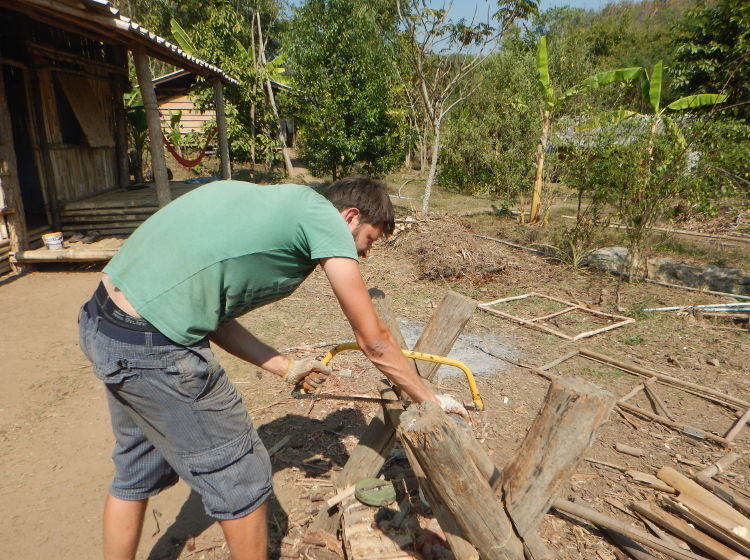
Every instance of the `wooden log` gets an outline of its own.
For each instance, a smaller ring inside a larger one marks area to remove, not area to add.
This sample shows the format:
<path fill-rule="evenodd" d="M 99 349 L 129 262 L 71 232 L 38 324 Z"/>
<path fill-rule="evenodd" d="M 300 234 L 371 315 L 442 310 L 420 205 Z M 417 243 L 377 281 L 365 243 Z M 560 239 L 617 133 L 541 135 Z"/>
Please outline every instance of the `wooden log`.
<path fill-rule="evenodd" d="M 418 461 L 409 447 L 404 445 L 404 450 L 424 495 L 430 504 L 437 519 L 455 556 L 462 559 L 471 560 L 478 558 L 477 550 L 464 538 L 461 530 L 453 516 L 440 497 L 433 490 Z M 380 290 L 370 288 L 369 293 L 377 314 L 389 329 L 397 345 L 402 348 L 407 347 L 396 318 L 388 305 L 385 294 Z M 384 405 L 384 411 L 394 428 L 398 426 L 403 409 L 388 405 Z M 432 346 L 429 338 L 425 337 L 423 344 L 427 352 L 437 352 L 436 348 Z M 399 395 L 398 389 L 393 388 L 390 393 L 384 393 L 384 396 L 395 396 Z M 412 365 L 416 366 L 415 360 L 408 360 Z M 451 349 L 442 347 L 445 354 Z M 481 464 L 487 464 L 483 460 Z"/>
<path fill-rule="evenodd" d="M 607 417 L 614 403 L 614 395 L 579 378 L 567 377 L 553 380 L 548 392 L 542 409 L 534 421 L 517 454 L 503 472 L 503 493 L 506 507 L 510 514 L 516 528 L 521 535 L 533 530 L 547 511 L 556 493 L 575 471 L 576 466 L 595 437 L 596 430 Z"/>
<path fill-rule="evenodd" d="M 451 291 L 446 294 L 438 308 L 432 315 L 420 337 L 413 349 L 420 352 L 427 352 L 440 355 L 447 355 L 476 308 L 477 304 L 475 300 Z M 429 381 L 433 381 L 441 364 L 419 361 L 416 365 L 418 371 L 421 376 Z"/>
<path fill-rule="evenodd" d="M 435 402 L 426 402 L 411 406 L 402 416 L 398 432 L 404 444 L 409 446 L 428 478 L 432 487 L 453 515 L 467 540 L 475 546 L 483 560 L 496 559 L 519 560 L 523 558 L 523 545 L 515 534 L 509 518 L 499 502 L 486 499 L 493 494 L 490 486 L 472 461 L 467 461 L 461 434 L 447 416 Z"/>
<path fill-rule="evenodd" d="M 602 528 L 615 531 L 637 542 L 678 560 L 705 560 L 705 558 L 688 551 L 683 550 L 673 544 L 664 541 L 627 525 L 611 516 L 603 514 L 584 504 L 561 499 L 555 499 L 552 504 L 555 509 L 563 513 L 575 516 L 595 524 Z"/>
<path fill-rule="evenodd" d="M 158 104 L 146 53 L 142 46 L 134 49 L 132 53 L 147 120 L 153 173 L 157 202 L 161 208 L 170 202 L 171 198 L 162 134 L 161 121 L 159 114 Z"/>
<path fill-rule="evenodd" d="M 114 88 L 113 95 L 115 102 L 115 131 L 118 186 L 124 189 L 130 182 L 129 173 L 128 133 L 123 94 L 131 85 L 126 82 L 127 78 L 123 76 L 114 76 L 111 87 Z M 127 69 L 127 53 L 125 48 L 121 47 L 114 48 L 118 61 Z"/>
<path fill-rule="evenodd" d="M 657 474 L 659 478 L 680 492 L 680 497 L 684 494 L 689 496 L 695 499 L 710 509 L 729 519 L 738 525 L 746 528 L 747 536 L 750 537 L 750 520 L 734 509 L 725 502 L 710 492 L 672 468 L 666 466 L 661 468 Z"/>
<path fill-rule="evenodd" d="M 639 502 L 632 505 L 633 509 L 659 525 L 663 527 L 687 542 L 709 554 L 710 556 L 719 560 L 743 560 L 744 556 L 693 527 L 683 520 L 647 502 Z"/>
<path fill-rule="evenodd" d="M 214 78 L 212 81 L 219 141 L 219 149 L 221 161 L 221 178 L 227 180 L 231 179 L 231 169 L 227 127 L 223 89 L 223 84 L 219 78 Z"/>
<path fill-rule="evenodd" d="M 750 408 L 750 402 L 740 399 L 705 386 L 689 382 L 652 370 L 639 366 L 635 364 L 626 362 L 586 349 L 582 349 L 578 352 L 584 356 L 595 360 L 647 378 L 656 377 L 661 383 L 683 389 L 688 389 L 701 396 L 737 407 L 745 409 Z"/>

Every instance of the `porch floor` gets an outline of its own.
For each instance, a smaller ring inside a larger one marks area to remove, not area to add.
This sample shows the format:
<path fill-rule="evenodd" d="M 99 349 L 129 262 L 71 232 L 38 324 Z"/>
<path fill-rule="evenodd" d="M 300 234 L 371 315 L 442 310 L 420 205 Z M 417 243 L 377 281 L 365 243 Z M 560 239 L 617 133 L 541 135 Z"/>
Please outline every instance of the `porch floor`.
<path fill-rule="evenodd" d="M 61 212 L 61 229 L 65 237 L 64 248 L 59 250 L 50 250 L 43 248 L 21 251 L 11 254 L 11 260 L 21 263 L 58 262 L 92 262 L 109 260 L 117 251 L 129 234 L 133 232 L 141 223 L 158 210 L 155 190 L 152 184 L 145 184 L 140 188 L 131 187 L 101 193 L 84 199 L 66 204 Z M 208 178 L 202 182 L 170 182 L 171 196 L 172 200 L 213 179 Z M 73 233 L 79 233 L 85 236 L 93 236 L 97 240 L 87 243 L 66 241 Z M 52 231 L 47 229 L 43 233 Z"/>

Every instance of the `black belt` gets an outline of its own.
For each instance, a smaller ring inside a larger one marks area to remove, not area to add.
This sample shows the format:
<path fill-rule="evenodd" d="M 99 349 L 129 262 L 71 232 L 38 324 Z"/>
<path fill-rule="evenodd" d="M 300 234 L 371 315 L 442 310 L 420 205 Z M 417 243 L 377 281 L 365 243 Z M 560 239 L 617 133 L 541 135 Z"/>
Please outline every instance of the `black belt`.
<path fill-rule="evenodd" d="M 134 317 L 126 313 L 116 306 L 107 293 L 104 285 L 100 283 L 91 299 L 86 303 L 84 309 L 91 319 L 101 318 L 97 329 L 108 337 L 121 342 L 139 345 L 150 344 L 156 346 L 184 346 L 173 341 L 156 329 L 153 325 L 143 318 Z M 189 346 L 205 348 L 209 346 L 209 340 L 205 338 Z"/>

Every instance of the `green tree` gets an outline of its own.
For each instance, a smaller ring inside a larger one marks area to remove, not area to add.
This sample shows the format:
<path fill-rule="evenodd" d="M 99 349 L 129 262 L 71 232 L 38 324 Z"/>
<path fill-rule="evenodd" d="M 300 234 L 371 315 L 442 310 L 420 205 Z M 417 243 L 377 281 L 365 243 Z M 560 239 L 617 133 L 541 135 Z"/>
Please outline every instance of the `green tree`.
<path fill-rule="evenodd" d="M 394 167 L 400 157 L 399 127 L 392 103 L 393 66 L 390 62 L 393 56 L 384 34 L 389 32 L 387 21 L 383 22 L 383 12 L 378 9 L 378 3 L 366 0 L 308 0 L 294 10 L 283 43 L 288 53 L 293 85 L 298 92 L 295 98 L 296 111 L 301 123 L 300 150 L 311 169 L 316 172 L 329 172 L 335 179 L 360 164 L 369 172 L 380 173 Z"/>
<path fill-rule="evenodd" d="M 684 93 L 706 89 L 726 93 L 730 104 L 734 105 L 728 112 L 750 124 L 750 3 L 745 0 L 720 0 L 710 3 L 703 3 L 695 9 L 688 11 L 675 27 L 677 32 L 674 42 L 676 49 L 674 65 L 674 80 L 677 91 Z"/>
<path fill-rule="evenodd" d="M 496 26 L 486 19 L 478 21 L 451 20 L 446 6 L 436 10 L 428 0 L 397 0 L 404 40 L 399 41 L 402 55 L 413 73 L 405 86 L 413 85 L 421 102 L 431 138 L 431 155 L 430 166 L 422 201 L 422 212 L 427 214 L 440 155 L 442 122 L 446 115 L 472 93 L 473 87 L 469 78 L 487 58 L 496 41 L 510 30 L 516 19 L 526 17 L 537 11 L 537 0 L 501 0 L 497 3 L 498 9 L 492 18 L 498 22 Z"/>
<path fill-rule="evenodd" d="M 630 172 L 620 184 L 614 186 L 618 214 L 625 222 L 630 262 L 628 272 L 631 277 L 636 275 L 647 234 L 678 196 L 691 196 L 690 188 L 700 184 L 687 178 L 696 167 L 691 163 L 687 141 L 680 125 L 669 113 L 697 109 L 726 101 L 726 95 L 705 93 L 686 96 L 665 105 L 662 104 L 663 66 L 659 60 L 649 76 L 645 69 L 640 69 L 639 76 L 641 99 L 641 111 L 618 109 L 598 115 L 581 126 L 582 130 L 618 125 L 627 121 L 634 121 L 632 127 L 620 129 L 608 143 L 616 147 L 610 149 L 610 154 L 619 167 L 628 166 L 628 161 L 632 160 Z M 628 77 L 632 69 L 610 71 Z M 591 80 L 588 85 L 597 88 L 597 82 Z"/>

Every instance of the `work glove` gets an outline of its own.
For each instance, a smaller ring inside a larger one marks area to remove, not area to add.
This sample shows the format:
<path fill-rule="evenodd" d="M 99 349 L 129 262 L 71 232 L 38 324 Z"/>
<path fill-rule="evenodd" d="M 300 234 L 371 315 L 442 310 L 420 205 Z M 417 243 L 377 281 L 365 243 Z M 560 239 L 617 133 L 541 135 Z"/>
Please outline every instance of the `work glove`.
<path fill-rule="evenodd" d="M 436 396 L 442 409 L 447 413 L 452 414 L 456 414 L 462 417 L 466 422 L 471 423 L 471 420 L 468 412 L 464 405 L 454 397 L 446 394 L 436 395 Z"/>
<path fill-rule="evenodd" d="M 301 384 L 305 391 L 309 392 L 313 392 L 323 384 L 333 371 L 320 361 L 312 359 L 306 359 L 304 360 L 290 360 L 284 379 L 287 383 L 296 386 Z"/>

